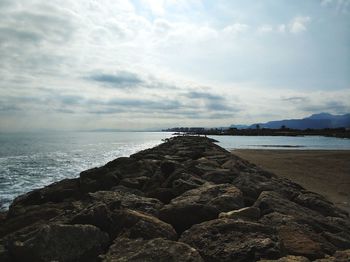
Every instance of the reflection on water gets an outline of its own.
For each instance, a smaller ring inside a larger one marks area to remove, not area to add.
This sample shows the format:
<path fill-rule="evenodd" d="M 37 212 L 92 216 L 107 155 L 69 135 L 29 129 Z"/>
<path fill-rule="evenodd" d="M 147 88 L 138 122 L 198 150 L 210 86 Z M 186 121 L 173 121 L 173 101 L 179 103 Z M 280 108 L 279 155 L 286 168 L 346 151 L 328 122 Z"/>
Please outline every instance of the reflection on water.
<path fill-rule="evenodd" d="M 290 149 L 313 150 L 350 150 L 350 139 L 346 139 L 330 137 L 314 136 L 297 137 L 277 136 L 209 136 L 219 141 L 219 145 L 227 149 Z"/>

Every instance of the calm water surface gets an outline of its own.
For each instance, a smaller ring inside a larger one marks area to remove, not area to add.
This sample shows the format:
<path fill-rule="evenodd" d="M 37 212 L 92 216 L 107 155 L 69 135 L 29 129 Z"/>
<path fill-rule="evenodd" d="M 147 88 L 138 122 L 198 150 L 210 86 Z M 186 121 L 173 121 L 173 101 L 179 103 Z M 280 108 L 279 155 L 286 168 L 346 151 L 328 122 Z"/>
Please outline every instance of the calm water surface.
<path fill-rule="evenodd" d="M 20 133 L 8 134 L 0 133 L 0 208 L 7 208 L 9 204 L 16 196 L 65 178 L 77 177 L 81 171 L 94 167 L 103 165 L 109 161 L 121 156 L 127 156 L 141 150 L 160 144 L 164 138 L 171 137 L 172 133 L 160 132 L 63 132 L 59 133 Z M 333 138 L 319 137 L 273 137 L 223 136 L 210 136 L 219 141 L 219 145 L 227 149 L 244 148 L 274 148 L 319 149 L 350 149 L 350 140 Z"/>

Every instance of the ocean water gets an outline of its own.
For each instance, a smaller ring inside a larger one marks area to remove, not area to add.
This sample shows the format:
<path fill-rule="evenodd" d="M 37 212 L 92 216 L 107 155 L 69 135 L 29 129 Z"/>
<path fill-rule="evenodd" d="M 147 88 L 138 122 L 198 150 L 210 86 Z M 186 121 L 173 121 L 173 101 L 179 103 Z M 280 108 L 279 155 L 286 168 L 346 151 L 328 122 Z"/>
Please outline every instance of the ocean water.
<path fill-rule="evenodd" d="M 219 145 L 229 150 L 236 149 L 276 149 L 315 150 L 350 150 L 350 139 L 336 138 L 332 137 L 314 136 L 300 136 L 296 137 L 280 136 L 209 136 L 219 141 Z"/>
<path fill-rule="evenodd" d="M 97 166 L 101 166 L 118 157 L 126 156 L 161 143 L 164 138 L 172 137 L 172 133 L 162 132 L 62 132 L 60 133 L 0 133 L 0 209 L 6 209 L 10 203 L 16 196 L 66 178 L 72 178 L 77 177 L 81 171 Z M 227 149 L 244 148 L 280 148 L 313 149 L 350 149 L 350 139 L 344 139 L 321 137 L 273 137 L 223 136 L 210 136 L 219 141 L 219 145 Z"/>
<path fill-rule="evenodd" d="M 101 166 L 118 157 L 127 156 L 144 149 L 152 147 L 158 144 L 162 143 L 162 139 L 170 137 L 172 133 L 162 132 L 62 132 L 60 133 L 18 133 L 8 134 L 0 133 L 0 210 L 7 208 L 11 201 L 17 196 L 35 189 L 66 178 L 72 178 L 77 177 L 81 171 L 94 167 Z"/>

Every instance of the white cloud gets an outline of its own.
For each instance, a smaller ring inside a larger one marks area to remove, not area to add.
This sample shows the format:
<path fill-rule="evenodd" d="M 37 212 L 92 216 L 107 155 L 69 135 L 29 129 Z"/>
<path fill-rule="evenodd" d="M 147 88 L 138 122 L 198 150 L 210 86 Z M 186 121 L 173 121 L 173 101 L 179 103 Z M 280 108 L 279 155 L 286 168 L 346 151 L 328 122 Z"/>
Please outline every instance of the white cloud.
<path fill-rule="evenodd" d="M 264 34 L 269 33 L 273 31 L 273 27 L 269 25 L 262 25 L 261 27 L 260 25 L 257 29 L 257 32 L 261 34 Z"/>
<path fill-rule="evenodd" d="M 141 0 L 141 1 L 144 5 L 145 6 L 149 8 L 153 14 L 160 16 L 162 16 L 165 12 L 165 0 Z"/>
<path fill-rule="evenodd" d="M 284 24 L 282 24 L 278 26 L 278 32 L 283 33 L 287 32 L 286 31 L 286 25 Z"/>
<path fill-rule="evenodd" d="M 249 28 L 250 27 L 246 24 L 240 23 L 236 23 L 225 27 L 223 30 L 224 33 L 231 34 L 235 34 L 247 31 Z"/>
<path fill-rule="evenodd" d="M 289 29 L 291 33 L 297 34 L 303 32 L 307 30 L 307 25 L 311 20 L 312 19 L 308 16 L 296 16 L 289 24 Z"/>

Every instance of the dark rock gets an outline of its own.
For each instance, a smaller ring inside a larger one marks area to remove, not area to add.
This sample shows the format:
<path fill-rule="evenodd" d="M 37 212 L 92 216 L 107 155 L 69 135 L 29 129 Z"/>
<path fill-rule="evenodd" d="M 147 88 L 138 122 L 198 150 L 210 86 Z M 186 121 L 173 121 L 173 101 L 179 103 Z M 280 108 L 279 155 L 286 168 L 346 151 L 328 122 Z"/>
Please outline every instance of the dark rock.
<path fill-rule="evenodd" d="M 280 239 L 284 244 L 286 250 L 289 254 L 302 255 L 311 259 L 320 258 L 327 254 L 333 254 L 336 249 L 335 245 L 324 235 L 332 234 L 328 232 L 323 231 L 319 232 L 315 230 L 313 225 L 310 225 L 300 218 L 297 218 L 291 215 L 284 215 L 280 213 L 274 212 L 267 215 L 260 219 L 260 222 L 266 224 L 275 226 L 279 234 Z"/>
<path fill-rule="evenodd" d="M 315 259 L 324 257 L 325 254 L 321 245 L 320 241 L 319 241 L 306 231 L 292 226 L 282 226 L 278 228 L 279 236 L 283 243 L 285 249 L 288 254 L 296 255 L 300 256 L 304 256 L 310 259 Z"/>
<path fill-rule="evenodd" d="M 120 191 L 116 192 L 112 191 L 99 191 L 94 193 L 90 193 L 89 195 L 93 201 L 105 203 L 110 209 L 119 208 L 126 208 L 140 211 L 151 214 L 157 216 L 159 211 L 164 205 L 157 199 L 144 197 L 133 194 Z"/>
<path fill-rule="evenodd" d="M 287 256 L 280 258 L 276 260 L 268 260 L 264 259 L 258 261 L 260 262 L 310 262 L 310 260 L 305 257 L 300 256 L 296 256 L 290 255 L 288 256 Z"/>
<path fill-rule="evenodd" d="M 85 192 L 94 192 L 96 191 L 109 189 L 119 184 L 120 179 L 121 175 L 119 171 L 120 170 L 115 170 L 111 171 L 109 168 L 103 167 L 99 167 L 101 168 L 94 168 L 84 171 L 80 173 L 80 186 L 82 191 Z"/>
<path fill-rule="evenodd" d="M 348 217 L 348 213 L 334 206 L 334 204 L 329 201 L 324 197 L 318 194 L 311 192 L 306 192 L 308 191 L 301 193 L 292 201 L 294 201 L 303 206 L 311 209 L 320 213 L 325 216 L 341 217 L 346 218 Z"/>
<path fill-rule="evenodd" d="M 115 261 L 116 262 L 128 261 L 133 262 L 157 262 L 161 261 L 174 262 L 201 262 L 203 261 L 201 257 L 197 251 L 193 248 L 184 243 L 167 240 L 159 238 L 148 240 L 135 239 L 131 240 L 126 238 L 120 238 L 115 241 L 113 245 L 109 249 L 107 254 L 102 257 L 105 262 Z"/>
<path fill-rule="evenodd" d="M 53 204 L 45 203 L 41 205 L 23 206 L 18 205 L 14 206 L 10 210 L 8 218 L 4 221 L 0 227 L 0 238 L 8 234 L 16 231 L 20 229 L 31 225 L 35 223 L 43 223 L 58 216 L 62 214 L 66 211 L 70 209 L 70 204 L 64 203 Z"/>
<path fill-rule="evenodd" d="M 162 203 L 167 204 L 174 198 L 176 197 L 171 188 L 165 188 L 159 187 L 147 193 L 147 197 L 154 198 L 160 200 Z"/>
<path fill-rule="evenodd" d="M 18 206 L 36 205 L 48 202 L 61 202 L 66 199 L 71 198 L 77 198 L 81 196 L 79 189 L 79 179 L 64 179 L 64 180 L 54 183 L 41 189 L 34 190 L 26 194 L 20 196 L 14 199 L 14 200 L 10 206 L 10 217 L 11 215 L 11 210 L 15 209 L 17 205 Z"/>
<path fill-rule="evenodd" d="M 118 210 L 112 213 L 112 227 L 110 231 L 110 235 L 112 239 L 116 237 L 121 235 L 125 237 L 132 238 L 141 238 L 146 239 L 159 238 L 164 238 L 172 240 L 177 240 L 177 235 L 175 231 L 172 226 L 164 222 L 153 216 L 143 213 L 136 211 L 126 209 L 124 210 Z"/>
<path fill-rule="evenodd" d="M 211 171 L 206 173 L 201 177 L 205 180 L 213 183 L 218 184 L 232 183 L 238 174 L 229 170 L 225 171 Z"/>
<path fill-rule="evenodd" d="M 140 190 L 145 184 L 151 180 L 151 178 L 144 176 L 139 176 L 141 177 L 129 178 L 125 178 L 120 181 L 120 185 L 130 188 L 136 189 Z"/>
<path fill-rule="evenodd" d="M 312 210 L 301 206 L 296 203 L 284 198 L 279 194 L 275 192 L 269 191 L 262 192 L 254 206 L 259 208 L 263 216 L 270 213 L 276 212 L 281 214 L 290 216 L 298 221 L 298 223 L 306 224 L 312 227 L 317 232 L 329 231 L 330 232 L 339 232 L 339 227 L 334 223 L 325 217 L 321 216 L 318 212 Z"/>
<path fill-rule="evenodd" d="M 9 251 L 6 249 L 4 245 L 0 244 L 0 261 L 3 262 L 9 262 L 13 260 L 11 259 Z"/>
<path fill-rule="evenodd" d="M 109 240 L 107 235 L 92 225 L 46 225 L 19 240 L 13 240 L 9 245 L 9 251 L 16 261 L 97 261 L 97 256 L 102 253 Z"/>
<path fill-rule="evenodd" d="M 87 208 L 72 218 L 71 223 L 72 224 L 88 224 L 93 225 L 99 228 L 103 231 L 108 232 L 110 228 L 112 223 L 111 214 L 108 208 L 105 204 L 101 203 L 97 203 L 97 204 Z"/>
<path fill-rule="evenodd" d="M 110 191 L 120 192 L 124 193 L 128 193 L 140 196 L 145 196 L 144 192 L 143 192 L 140 190 L 134 188 L 130 188 L 122 185 L 120 185 L 113 187 Z"/>
<path fill-rule="evenodd" d="M 349 262 L 350 260 L 350 249 L 347 250 L 340 251 L 336 251 L 334 255 L 332 256 L 326 256 L 326 258 L 314 260 L 317 262 Z"/>
<path fill-rule="evenodd" d="M 162 174 L 166 177 L 168 177 L 175 171 L 177 166 L 176 162 L 172 161 L 165 161 L 163 162 L 162 162 L 160 167 L 161 169 Z"/>
<path fill-rule="evenodd" d="M 199 223 L 216 218 L 220 212 L 223 212 L 241 208 L 243 207 L 243 199 L 241 191 L 234 186 L 227 184 L 215 185 L 209 184 L 205 184 L 200 187 L 186 192 L 180 196 L 174 199 L 160 210 L 159 217 L 163 220 L 173 225 L 177 232 L 181 232 L 193 225 Z"/>
<path fill-rule="evenodd" d="M 190 180 L 178 179 L 174 181 L 173 180 L 172 187 L 172 191 L 174 196 L 178 196 L 189 190 L 197 188 L 201 185 Z"/>
<path fill-rule="evenodd" d="M 215 220 L 209 221 L 193 226 L 181 235 L 180 241 L 184 242 L 197 249 L 205 261 L 255 261 L 264 258 L 279 258 L 282 253 L 279 240 L 277 234 L 273 228 L 262 224 L 244 221 L 240 221 L 229 219 L 217 219 Z"/>

